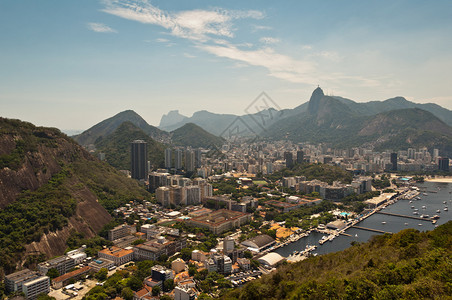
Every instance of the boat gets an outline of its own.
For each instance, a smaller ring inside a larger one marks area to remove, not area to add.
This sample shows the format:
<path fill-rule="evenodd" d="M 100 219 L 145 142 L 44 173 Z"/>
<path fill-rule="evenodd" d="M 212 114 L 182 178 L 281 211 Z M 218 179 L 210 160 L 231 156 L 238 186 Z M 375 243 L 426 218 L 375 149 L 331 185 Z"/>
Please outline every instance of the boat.
<path fill-rule="evenodd" d="M 422 206 L 422 209 L 426 209 L 426 206 Z"/>
<path fill-rule="evenodd" d="M 427 196 L 429 194 L 425 193 L 421 193 L 425 196 Z"/>
<path fill-rule="evenodd" d="M 386 222 L 384 221 L 380 222 L 383 224 L 386 224 Z"/>
<path fill-rule="evenodd" d="M 445 206 L 444 211 L 448 211 L 448 207 L 446 207 Z"/>
<path fill-rule="evenodd" d="M 413 209 L 416 207 L 412 206 L 410 207 Z"/>
<path fill-rule="evenodd" d="M 435 215 L 431 218 L 435 220 L 436 220 L 440 218 L 440 216 L 439 215 Z"/>
<path fill-rule="evenodd" d="M 446 204 L 447 202 L 448 201 L 443 201 L 443 204 Z"/>
<path fill-rule="evenodd" d="M 355 237 L 358 237 L 358 234 L 355 234 Z"/>
<path fill-rule="evenodd" d="M 438 208 L 438 210 L 436 210 L 436 213 L 440 213 L 441 212 Z"/>
<path fill-rule="evenodd" d="M 425 214 L 423 214 L 419 217 L 424 218 L 429 218 L 429 215 Z"/>
<path fill-rule="evenodd" d="M 414 211 L 413 213 L 414 215 L 418 215 L 420 214 L 416 211 Z"/>
<path fill-rule="evenodd" d="M 408 224 L 407 222 L 404 223 L 406 227 Z"/>
<path fill-rule="evenodd" d="M 422 226 L 421 222 L 420 224 L 419 222 L 418 226 Z"/>

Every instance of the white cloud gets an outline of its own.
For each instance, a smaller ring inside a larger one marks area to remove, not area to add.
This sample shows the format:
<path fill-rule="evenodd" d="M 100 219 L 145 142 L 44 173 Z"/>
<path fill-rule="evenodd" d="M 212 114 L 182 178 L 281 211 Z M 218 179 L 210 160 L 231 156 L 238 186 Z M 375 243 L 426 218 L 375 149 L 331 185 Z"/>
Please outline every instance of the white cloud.
<path fill-rule="evenodd" d="M 210 35 L 225 37 L 233 37 L 232 19 L 250 18 L 257 19 L 263 18 L 263 13 L 256 11 L 231 11 L 218 9 L 214 10 L 189 10 L 176 13 L 171 13 L 163 11 L 149 3 L 147 0 L 138 1 L 130 0 L 105 0 L 106 8 L 102 11 L 123 18 L 136 21 L 147 24 L 152 24 L 161 26 L 170 31 L 172 35 L 184 38 L 200 41 L 204 41 L 208 40 Z"/>
<path fill-rule="evenodd" d="M 268 75 L 285 81 L 315 85 L 319 83 L 334 83 L 350 81 L 368 87 L 380 85 L 379 80 L 347 75 L 340 73 L 331 73 L 330 68 L 322 70 L 319 64 L 323 60 L 336 62 L 341 59 L 337 53 L 325 51 L 311 54 L 312 46 L 306 44 L 301 48 L 311 52 L 302 59 L 291 57 L 287 55 L 278 53 L 268 45 L 279 42 L 279 39 L 272 37 L 262 37 L 259 42 L 267 44 L 264 48 L 253 49 L 253 44 L 246 43 L 236 44 L 229 42 L 234 36 L 233 20 L 246 18 L 259 19 L 264 18 L 264 13 L 255 10 L 243 11 L 219 9 L 204 10 L 198 9 L 175 12 L 166 12 L 154 6 L 147 0 L 104 0 L 105 6 L 104 12 L 123 18 L 136 21 L 145 24 L 157 25 L 167 29 L 170 35 L 191 40 L 196 47 L 218 57 L 231 59 L 235 62 L 235 67 L 244 65 L 262 67 L 268 71 Z M 254 25 L 254 30 L 268 30 L 272 28 L 266 26 Z M 167 39 L 156 39 L 160 42 L 167 42 Z M 185 53 L 186 58 L 191 56 Z"/>
<path fill-rule="evenodd" d="M 102 23 L 87 23 L 87 27 L 91 30 L 95 32 L 104 33 L 116 33 L 117 31 L 106 25 Z"/>
<path fill-rule="evenodd" d="M 277 38 L 269 37 L 263 37 L 258 40 L 262 43 L 269 44 L 273 44 L 278 43 L 281 41 Z"/>
<path fill-rule="evenodd" d="M 188 53 L 184 53 L 183 55 L 188 58 L 196 58 L 196 56 Z"/>
<path fill-rule="evenodd" d="M 315 64 L 308 61 L 296 60 L 288 56 L 277 53 L 272 48 L 265 48 L 254 50 L 242 50 L 233 45 L 226 45 L 222 46 L 212 45 L 199 45 L 198 47 L 214 55 L 227 58 L 245 63 L 249 65 L 264 67 L 269 71 L 269 75 L 278 78 L 292 82 L 314 84 L 317 82 L 313 79 L 312 75 L 315 69 Z"/>
<path fill-rule="evenodd" d="M 165 43 L 170 41 L 169 40 L 164 38 L 157 38 L 156 41 L 161 43 Z"/>
<path fill-rule="evenodd" d="M 257 25 L 252 25 L 252 32 L 254 32 L 262 30 L 270 30 L 273 28 L 269 26 Z"/>

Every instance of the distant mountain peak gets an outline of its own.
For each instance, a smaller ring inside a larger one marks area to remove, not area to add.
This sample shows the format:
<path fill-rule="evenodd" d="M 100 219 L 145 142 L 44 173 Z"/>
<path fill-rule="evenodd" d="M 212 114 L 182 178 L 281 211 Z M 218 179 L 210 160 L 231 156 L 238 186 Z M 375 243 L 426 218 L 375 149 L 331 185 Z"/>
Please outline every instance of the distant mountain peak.
<path fill-rule="evenodd" d="M 179 113 L 179 110 L 172 110 L 168 112 L 168 114 L 163 115 L 160 121 L 159 128 L 164 128 L 178 123 L 184 121 L 187 117 Z"/>
<path fill-rule="evenodd" d="M 318 111 L 320 103 L 320 100 L 325 96 L 323 90 L 319 87 L 317 87 L 313 92 L 309 101 L 308 107 L 308 111 L 310 114 L 314 114 Z"/>

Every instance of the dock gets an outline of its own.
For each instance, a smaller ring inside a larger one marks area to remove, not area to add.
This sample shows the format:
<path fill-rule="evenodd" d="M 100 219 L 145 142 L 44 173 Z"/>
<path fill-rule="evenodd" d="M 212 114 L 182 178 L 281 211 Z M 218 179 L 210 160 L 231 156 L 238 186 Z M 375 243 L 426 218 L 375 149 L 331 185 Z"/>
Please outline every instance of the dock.
<path fill-rule="evenodd" d="M 375 229 L 364 227 L 354 225 L 350 227 L 354 228 L 368 231 L 380 233 L 385 234 L 383 233 L 388 233 L 392 234 L 392 232 L 388 232 L 376 229 Z"/>
<path fill-rule="evenodd" d="M 431 222 L 434 219 L 430 218 L 424 218 L 420 217 L 412 216 L 405 215 L 392 213 L 379 211 L 375 213 L 382 214 L 392 216 L 407 218 L 412 219 L 418 220 L 429 221 Z"/>

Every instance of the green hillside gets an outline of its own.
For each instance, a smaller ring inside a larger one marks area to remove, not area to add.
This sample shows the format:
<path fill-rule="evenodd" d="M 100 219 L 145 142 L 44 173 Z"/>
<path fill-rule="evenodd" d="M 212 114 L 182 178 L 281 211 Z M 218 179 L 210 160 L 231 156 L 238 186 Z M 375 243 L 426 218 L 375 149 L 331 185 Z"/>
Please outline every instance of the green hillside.
<path fill-rule="evenodd" d="M 164 160 L 164 150 L 165 146 L 149 137 L 145 132 L 130 122 L 124 122 L 111 134 L 105 137 L 98 139 L 95 144 L 98 152 L 106 153 L 105 154 L 106 159 L 109 164 L 118 169 L 125 170 L 130 170 L 131 162 L 131 142 L 134 140 L 143 140 L 147 142 L 148 155 L 148 159 L 153 167 L 156 168 L 163 166 Z"/>
<path fill-rule="evenodd" d="M 171 132 L 172 136 L 172 141 L 173 145 L 180 146 L 189 146 L 195 148 L 209 148 L 215 146 L 220 146 L 224 143 L 224 139 L 216 136 L 206 131 L 197 125 L 193 123 L 187 123 L 181 127 Z"/>
<path fill-rule="evenodd" d="M 313 299 L 317 300 L 328 299 L 452 299 L 452 220 L 430 232 L 422 232 L 412 229 L 407 229 L 393 235 L 388 234 L 375 236 L 367 243 L 358 243 L 343 251 L 310 258 L 304 261 L 280 267 L 277 271 L 263 277 L 225 295 L 222 299 Z"/>
<path fill-rule="evenodd" d="M 0 118 L 0 150 L 3 165 L 0 170 L 1 196 L 3 207 L 0 211 L 0 274 L 15 271 L 18 262 L 22 262 L 26 266 L 33 263 L 37 260 L 63 254 L 66 247 L 66 240 L 71 227 L 87 237 L 95 236 L 100 229 L 111 220 L 110 211 L 131 200 L 140 199 L 150 199 L 150 194 L 134 180 L 126 177 L 107 164 L 97 160 L 71 139 L 54 128 L 37 127 L 29 123 Z M 33 248 L 27 248 L 31 243 L 35 244 Z M 41 238 L 47 234 L 46 240 Z"/>

